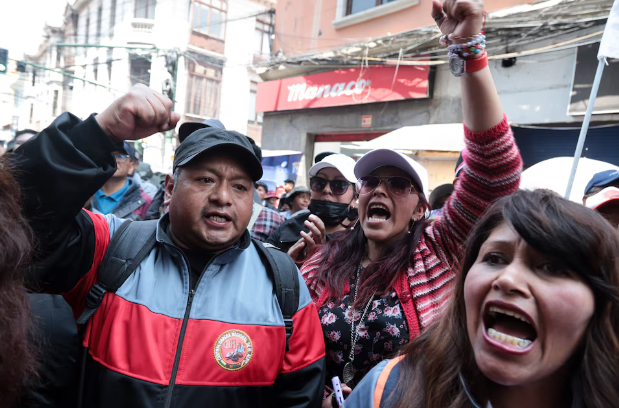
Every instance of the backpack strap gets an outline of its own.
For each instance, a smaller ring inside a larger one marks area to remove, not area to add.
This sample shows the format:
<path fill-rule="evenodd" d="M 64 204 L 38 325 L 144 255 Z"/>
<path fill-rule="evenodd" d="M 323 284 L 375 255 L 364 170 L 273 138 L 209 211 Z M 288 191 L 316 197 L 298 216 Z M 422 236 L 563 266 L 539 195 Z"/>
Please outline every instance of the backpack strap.
<path fill-rule="evenodd" d="M 285 325 L 286 335 L 286 351 L 290 351 L 289 342 L 293 332 L 293 323 L 292 316 L 297 312 L 299 304 L 299 282 L 297 268 L 294 262 L 289 256 L 272 245 L 253 239 L 254 245 L 263 259 L 267 261 L 274 282 L 276 295 L 282 314 Z"/>
<path fill-rule="evenodd" d="M 389 361 L 384 369 L 381 373 L 378 379 L 377 383 L 375 387 L 373 408 L 380 408 L 381 401 L 390 375 L 393 369 L 406 355 L 401 355 Z"/>
<path fill-rule="evenodd" d="M 91 287 L 86 297 L 85 308 L 76 322 L 81 325 L 86 324 L 101 304 L 106 292 L 116 292 L 136 269 L 153 248 L 156 242 L 157 220 L 135 222 L 128 220 L 121 225 L 113 236 L 103 259 L 98 269 L 97 283 Z"/>

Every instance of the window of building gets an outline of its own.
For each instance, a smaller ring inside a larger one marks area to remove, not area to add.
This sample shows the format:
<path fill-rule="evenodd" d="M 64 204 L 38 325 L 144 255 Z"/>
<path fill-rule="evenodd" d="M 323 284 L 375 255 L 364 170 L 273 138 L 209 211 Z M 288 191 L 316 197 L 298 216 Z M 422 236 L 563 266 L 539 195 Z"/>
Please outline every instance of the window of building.
<path fill-rule="evenodd" d="M 131 85 L 134 85 L 140 83 L 150 86 L 150 76 L 151 62 L 149 58 L 137 55 L 130 55 L 130 75 Z"/>
<path fill-rule="evenodd" d="M 112 72 L 113 54 L 113 50 L 108 50 L 107 53 L 107 64 L 108 76 L 108 80 L 111 85 L 112 82 Z"/>
<path fill-rule="evenodd" d="M 90 19 L 88 16 L 86 20 L 85 35 L 85 43 L 88 44 L 89 42 L 89 33 Z M 87 12 L 88 14 L 88 11 Z"/>
<path fill-rule="evenodd" d="M 94 81 L 97 82 L 98 80 L 99 58 L 95 58 L 93 61 L 93 71 Z"/>
<path fill-rule="evenodd" d="M 257 84 L 252 82 L 250 90 L 249 106 L 248 117 L 248 123 L 253 124 L 261 124 L 263 121 L 263 113 L 256 112 L 257 96 Z"/>
<path fill-rule="evenodd" d="M 256 27 L 254 33 L 254 53 L 257 55 L 261 55 L 266 56 L 270 55 L 270 24 L 266 22 L 260 20 L 256 20 Z"/>
<path fill-rule="evenodd" d="M 110 34 L 108 35 L 112 36 L 113 34 L 113 30 L 115 25 L 116 9 L 116 0 L 112 0 L 111 2 L 110 11 L 110 21 L 109 30 Z"/>
<path fill-rule="evenodd" d="M 219 38 L 223 38 L 224 37 L 227 12 L 227 0 L 201 0 L 200 2 L 196 1 L 194 4 L 193 17 L 193 30 L 202 33 Z"/>
<path fill-rule="evenodd" d="M 135 18 L 154 19 L 155 14 L 156 0 L 135 0 L 135 12 L 134 14 Z"/>
<path fill-rule="evenodd" d="M 189 72 L 187 92 L 186 109 L 186 113 L 189 115 L 207 118 L 216 118 L 218 114 L 219 96 L 221 76 L 221 68 L 189 62 L 188 67 Z"/>
<path fill-rule="evenodd" d="M 102 6 L 99 6 L 97 12 L 96 34 L 96 41 L 100 41 L 101 36 L 102 22 Z"/>
<path fill-rule="evenodd" d="M 58 90 L 54 90 L 53 92 L 53 96 L 52 115 L 53 117 L 57 116 L 58 104 L 58 100 L 59 92 Z"/>
<path fill-rule="evenodd" d="M 346 15 L 350 15 L 376 7 L 385 4 L 390 3 L 398 0 L 347 0 L 347 8 Z"/>

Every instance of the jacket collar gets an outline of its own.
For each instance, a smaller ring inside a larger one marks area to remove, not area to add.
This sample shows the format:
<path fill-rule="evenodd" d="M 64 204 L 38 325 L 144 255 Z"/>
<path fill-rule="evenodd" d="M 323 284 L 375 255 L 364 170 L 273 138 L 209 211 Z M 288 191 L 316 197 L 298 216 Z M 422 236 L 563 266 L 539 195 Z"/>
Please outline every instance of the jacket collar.
<path fill-rule="evenodd" d="M 246 229 L 238 242 L 233 247 L 218 255 L 213 259 L 212 264 L 217 264 L 221 265 L 230 263 L 238 257 L 243 251 L 249 247 L 252 241 L 249 231 Z M 161 217 L 157 224 L 156 238 L 157 242 L 180 249 L 172 240 L 166 231 L 169 231 L 170 221 L 169 213 L 167 213 Z"/>

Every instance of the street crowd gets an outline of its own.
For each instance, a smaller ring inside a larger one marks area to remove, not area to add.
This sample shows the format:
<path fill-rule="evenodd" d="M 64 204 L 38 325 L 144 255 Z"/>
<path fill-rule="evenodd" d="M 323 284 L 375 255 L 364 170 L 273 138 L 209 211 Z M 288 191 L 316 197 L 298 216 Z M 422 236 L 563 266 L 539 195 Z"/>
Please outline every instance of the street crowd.
<path fill-rule="evenodd" d="M 433 0 L 432 13 L 452 57 L 464 62 L 460 78 L 465 144 L 452 184 L 430 195 L 427 169 L 407 156 L 389 149 L 372 150 L 357 161 L 340 153 L 318 155 L 309 171 L 309 189 L 287 179 L 282 197 L 263 184 L 262 153 L 254 141 L 214 119 L 181 125 L 172 174 L 154 176 L 130 142 L 175 128 L 181 116 L 172 111 L 172 101 L 140 84 L 100 113 L 83 120 L 65 112 L 42 132 L 21 131 L 0 163 L 0 407 L 339 407 L 390 407 L 440 408 L 455 407 L 619 407 L 619 200 L 619 171 L 596 173 L 583 193 L 583 205 L 569 201 L 548 190 L 519 190 L 522 161 L 486 62 L 483 0 Z"/>

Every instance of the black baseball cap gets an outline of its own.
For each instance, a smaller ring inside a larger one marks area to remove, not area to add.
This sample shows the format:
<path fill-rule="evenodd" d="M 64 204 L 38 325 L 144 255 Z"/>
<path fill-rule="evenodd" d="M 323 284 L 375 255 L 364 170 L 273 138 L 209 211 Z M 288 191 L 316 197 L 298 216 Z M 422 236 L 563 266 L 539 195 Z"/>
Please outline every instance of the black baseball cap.
<path fill-rule="evenodd" d="M 262 165 L 248 137 L 237 132 L 211 127 L 204 127 L 193 132 L 180 144 L 176 151 L 173 165 L 173 169 L 184 166 L 197 156 L 212 149 L 227 147 L 236 151 L 241 162 L 245 164 L 251 178 L 255 182 L 261 179 L 263 174 Z"/>
<path fill-rule="evenodd" d="M 186 122 L 181 125 L 179 129 L 179 139 L 181 143 L 191 134 L 195 131 L 199 129 L 210 127 L 215 128 L 226 130 L 226 129 L 222 122 L 217 119 L 208 119 L 202 122 Z"/>

